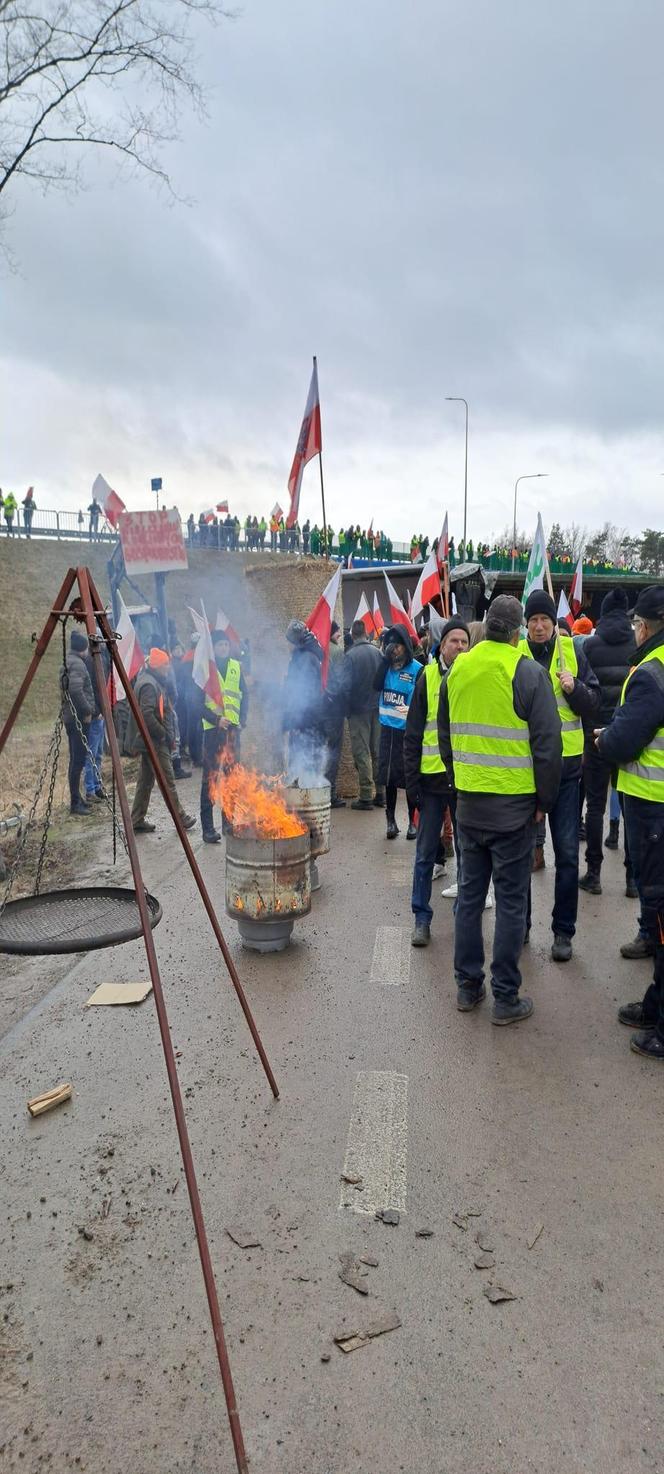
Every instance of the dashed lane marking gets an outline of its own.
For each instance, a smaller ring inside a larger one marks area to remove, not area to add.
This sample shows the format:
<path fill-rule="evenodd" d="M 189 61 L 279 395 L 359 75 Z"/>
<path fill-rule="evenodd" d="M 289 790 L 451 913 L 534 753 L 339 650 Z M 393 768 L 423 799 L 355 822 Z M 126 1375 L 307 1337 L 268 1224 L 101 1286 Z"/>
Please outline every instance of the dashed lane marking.
<path fill-rule="evenodd" d="M 374 1215 L 377 1211 L 391 1208 L 405 1213 L 407 1196 L 407 1104 L 408 1076 L 393 1071 L 362 1071 L 357 1075 L 343 1171 L 345 1176 L 360 1178 L 358 1186 L 343 1181 L 339 1206 L 361 1214 Z"/>
<path fill-rule="evenodd" d="M 378 984 L 395 985 L 409 982 L 411 951 L 409 937 L 406 931 L 401 927 L 381 926 L 377 929 L 371 968 L 370 981 Z"/>

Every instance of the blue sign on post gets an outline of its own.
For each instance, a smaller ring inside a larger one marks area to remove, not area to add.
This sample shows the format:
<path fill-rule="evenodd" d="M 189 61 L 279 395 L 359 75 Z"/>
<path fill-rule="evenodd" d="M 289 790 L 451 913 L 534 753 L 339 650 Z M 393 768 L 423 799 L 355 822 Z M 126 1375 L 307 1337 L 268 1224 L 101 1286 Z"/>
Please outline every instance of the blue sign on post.
<path fill-rule="evenodd" d="M 151 490 L 154 492 L 159 492 L 162 488 L 162 478 L 161 477 L 157 478 L 151 478 Z"/>

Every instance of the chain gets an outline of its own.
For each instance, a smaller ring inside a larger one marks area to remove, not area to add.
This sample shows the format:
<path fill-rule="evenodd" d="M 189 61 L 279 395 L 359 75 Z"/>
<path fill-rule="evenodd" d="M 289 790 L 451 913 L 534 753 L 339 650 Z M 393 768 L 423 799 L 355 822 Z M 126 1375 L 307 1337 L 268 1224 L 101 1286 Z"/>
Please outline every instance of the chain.
<path fill-rule="evenodd" d="M 10 867 L 5 888 L 0 903 L 0 917 L 10 898 L 23 855 L 29 834 L 34 826 L 35 816 L 37 805 L 43 791 L 49 766 L 52 762 L 52 768 L 46 814 L 38 864 L 38 884 L 41 875 L 52 806 L 56 775 L 61 742 L 63 723 L 59 714 L 37 783 L 33 802 L 16 848 L 14 858 Z"/>

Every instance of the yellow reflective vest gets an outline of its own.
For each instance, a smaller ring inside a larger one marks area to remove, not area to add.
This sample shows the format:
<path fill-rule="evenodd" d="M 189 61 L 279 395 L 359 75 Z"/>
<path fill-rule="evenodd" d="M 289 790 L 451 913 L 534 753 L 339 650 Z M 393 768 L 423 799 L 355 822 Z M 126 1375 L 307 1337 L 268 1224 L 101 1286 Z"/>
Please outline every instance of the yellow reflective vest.
<path fill-rule="evenodd" d="M 219 685 L 219 698 L 214 700 L 206 693 L 202 725 L 205 731 L 217 726 L 217 721 L 220 717 L 228 720 L 232 725 L 239 726 L 240 722 L 241 692 L 240 685 L 241 667 L 238 661 L 229 658 L 227 666 L 226 675 L 223 679 L 217 668 L 216 672 Z"/>
<path fill-rule="evenodd" d="M 535 794 L 534 769 L 527 722 L 519 718 L 514 710 L 512 682 L 519 661 L 524 658 L 524 648 L 486 640 L 456 659 L 447 679 L 447 692 L 456 790 L 507 795 Z"/>
<path fill-rule="evenodd" d="M 619 765 L 617 783 L 617 791 L 649 801 L 664 803 L 664 727 L 660 727 L 635 761 Z M 620 705 L 624 704 L 630 679 L 636 669 L 652 660 L 658 660 L 664 667 L 664 648 L 659 646 L 630 671 L 623 686 Z"/>
<path fill-rule="evenodd" d="M 437 720 L 439 699 L 442 677 L 439 661 L 436 659 L 425 667 L 424 675 L 427 692 L 427 712 L 422 747 L 420 770 L 421 774 L 432 774 L 444 772 L 445 766 L 440 755 Z"/>
<path fill-rule="evenodd" d="M 559 661 L 558 642 L 556 637 L 549 665 L 549 677 L 552 684 L 561 725 L 563 758 L 579 756 L 583 753 L 584 739 L 582 720 L 572 710 L 560 685 L 558 678 Z M 578 673 L 578 663 L 573 639 L 561 635 L 561 643 L 563 654 L 564 668 L 576 677 Z M 534 659 L 527 640 L 523 644 L 523 651 L 529 658 Z"/>

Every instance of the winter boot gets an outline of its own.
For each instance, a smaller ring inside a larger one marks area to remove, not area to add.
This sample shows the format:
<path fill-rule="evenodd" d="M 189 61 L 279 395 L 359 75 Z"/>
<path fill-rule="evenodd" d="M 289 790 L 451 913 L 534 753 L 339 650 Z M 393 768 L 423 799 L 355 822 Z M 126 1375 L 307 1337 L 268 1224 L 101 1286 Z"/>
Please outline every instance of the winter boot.
<path fill-rule="evenodd" d="M 618 849 L 619 841 L 619 819 L 612 819 L 609 823 L 609 832 L 604 842 L 606 848 L 613 850 Z"/>
<path fill-rule="evenodd" d="M 593 895 L 602 895 L 602 890 L 600 876 L 598 873 L 594 873 L 588 870 L 586 874 L 579 878 L 579 888 Z"/>

